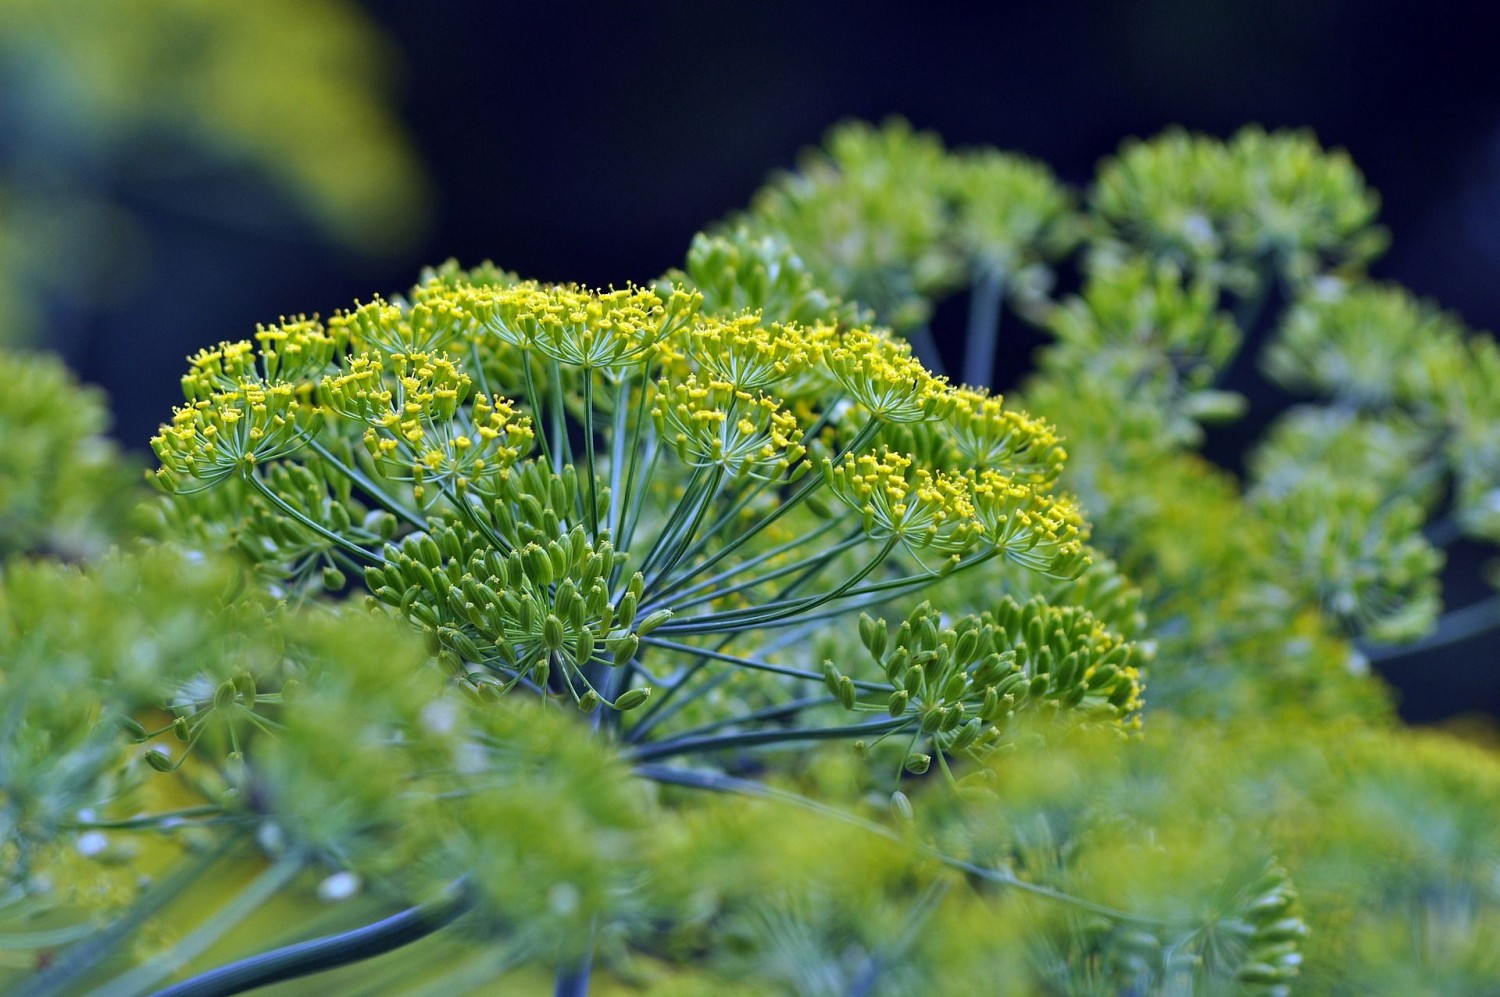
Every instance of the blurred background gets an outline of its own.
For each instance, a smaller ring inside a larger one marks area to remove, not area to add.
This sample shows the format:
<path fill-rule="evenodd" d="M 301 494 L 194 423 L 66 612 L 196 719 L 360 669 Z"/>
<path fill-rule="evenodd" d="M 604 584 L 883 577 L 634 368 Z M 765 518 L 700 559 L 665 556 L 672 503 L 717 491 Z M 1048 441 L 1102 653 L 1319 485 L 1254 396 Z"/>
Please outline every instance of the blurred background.
<path fill-rule="evenodd" d="M 0 0 L 0 338 L 55 349 L 114 398 L 117 437 L 137 452 L 180 397 L 177 380 L 189 352 L 286 314 L 325 312 L 410 285 L 422 265 L 455 257 L 468 266 L 486 258 L 526 276 L 603 285 L 649 279 L 681 261 L 693 232 L 743 205 L 771 169 L 787 167 L 836 120 L 902 115 L 953 145 L 986 144 L 1035 156 L 1077 186 L 1128 136 L 1149 136 L 1172 124 L 1225 136 L 1244 124 L 1312 128 L 1326 146 L 1345 146 L 1382 197 L 1393 248 L 1373 270 L 1451 308 L 1476 330 L 1500 327 L 1500 41 L 1488 3 L 1297 0 L 942 5 L 736 2 L 629 5 L 377 0 Z M 1408 719 L 1426 723 L 1475 709 L 1500 715 L 1496 644 L 1480 639 L 1441 655 L 1404 659 L 1390 673 Z M 1237 449 L 1286 402 L 1242 364 L 1229 386 L 1252 396 L 1250 421 L 1210 441 L 1209 454 L 1232 468 Z M 1460 607 L 1487 594 L 1472 564 L 1481 553 L 1456 544 L 1445 598 Z M 1002 385 L 1018 381 L 1041 337 L 1010 327 Z"/>

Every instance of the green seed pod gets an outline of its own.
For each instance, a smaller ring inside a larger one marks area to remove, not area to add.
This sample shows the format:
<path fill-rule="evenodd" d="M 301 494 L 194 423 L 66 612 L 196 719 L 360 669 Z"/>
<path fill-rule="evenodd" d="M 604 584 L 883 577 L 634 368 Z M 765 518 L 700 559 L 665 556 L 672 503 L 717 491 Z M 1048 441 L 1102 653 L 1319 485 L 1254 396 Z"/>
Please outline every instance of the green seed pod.
<path fill-rule="evenodd" d="M 671 610 L 665 609 L 659 609 L 647 615 L 635 628 L 636 632 L 643 637 L 647 635 L 669 620 L 673 614 Z"/>
<path fill-rule="evenodd" d="M 943 717 L 938 732 L 947 733 L 957 728 L 964 720 L 966 710 L 963 703 L 957 703 L 952 706 L 944 708 L 948 711 Z"/>
<path fill-rule="evenodd" d="M 1051 672 L 1054 664 L 1052 652 L 1045 645 L 1036 650 L 1032 657 L 1032 670 L 1034 675 L 1045 675 Z"/>
<path fill-rule="evenodd" d="M 634 658 L 638 651 L 639 645 L 639 638 L 632 633 L 620 638 L 611 640 L 606 644 L 613 657 L 613 664 L 618 667 L 625 665 Z"/>
<path fill-rule="evenodd" d="M 920 729 L 923 734 L 933 734 L 940 730 L 950 714 L 948 707 L 936 707 L 927 709 L 921 714 Z"/>
<path fill-rule="evenodd" d="M 622 597 L 616 609 L 616 616 L 617 624 L 622 627 L 630 627 L 634 621 L 637 610 L 639 597 L 635 592 L 627 591 Z"/>
<path fill-rule="evenodd" d="M 422 534 L 415 545 L 417 552 L 415 556 L 419 559 L 421 563 L 431 568 L 439 567 L 443 560 L 441 552 L 436 542 L 430 534 Z"/>
<path fill-rule="evenodd" d="M 953 658 L 962 665 L 974 660 L 980 641 L 980 635 L 978 629 L 969 629 L 957 637 L 953 647 Z"/>
<path fill-rule="evenodd" d="M 167 773 L 174 771 L 176 766 L 170 756 L 163 751 L 151 750 L 145 753 L 144 757 L 147 764 L 158 772 Z"/>
<path fill-rule="evenodd" d="M 904 681 L 904 687 L 911 696 L 916 697 L 925 683 L 925 668 L 917 663 L 907 670 Z"/>
<path fill-rule="evenodd" d="M 910 697 L 908 693 L 903 689 L 893 692 L 890 696 L 888 702 L 888 711 L 890 716 L 894 718 L 902 715 L 905 711 L 908 705 Z"/>
<path fill-rule="evenodd" d="M 595 638 L 593 632 L 588 629 L 578 629 L 576 638 L 575 657 L 580 667 L 592 659 L 595 648 Z"/>
<path fill-rule="evenodd" d="M 535 544 L 529 544 L 522 551 L 528 576 L 534 583 L 540 586 L 550 585 L 553 579 L 552 563 L 543 548 Z"/>
<path fill-rule="evenodd" d="M 1001 700 L 994 685 L 985 689 L 979 716 L 988 722 L 992 722 L 998 718 L 1001 706 Z"/>
<path fill-rule="evenodd" d="M 542 622 L 542 644 L 550 651 L 557 651 L 563 647 L 566 635 L 563 622 L 556 615 L 549 613 Z"/>
<path fill-rule="evenodd" d="M 611 611 L 608 601 L 608 590 L 602 579 L 596 579 L 587 587 L 584 602 L 585 610 L 588 616 L 594 618 L 603 618 Z M 606 629 L 612 624 L 613 620 L 605 620 Z"/>
<path fill-rule="evenodd" d="M 1027 691 L 1028 696 L 1035 699 L 1043 696 L 1048 689 L 1049 683 L 1047 676 L 1043 675 L 1038 675 L 1031 679 Z"/>
<path fill-rule="evenodd" d="M 1104 665 L 1096 668 L 1093 673 L 1087 677 L 1086 684 L 1092 691 L 1111 687 L 1119 675 L 1119 671 L 1114 665 Z"/>
<path fill-rule="evenodd" d="M 851 677 L 844 675 L 839 678 L 837 696 L 842 706 L 846 709 L 850 710 L 854 709 L 856 701 L 856 690 Z"/>
<path fill-rule="evenodd" d="M 235 701 L 238 691 L 232 681 L 226 680 L 219 685 L 214 693 L 213 708 L 217 710 L 225 709 Z"/>
<path fill-rule="evenodd" d="M 891 653 L 883 666 L 888 679 L 893 682 L 897 681 L 898 676 L 903 676 L 909 667 L 910 659 L 909 652 L 903 647 L 898 646 Z"/>
<path fill-rule="evenodd" d="M 913 753 L 907 757 L 904 763 L 904 767 L 907 772 L 916 775 L 924 774 L 930 766 L 932 760 L 931 755 L 922 753 Z"/>
<path fill-rule="evenodd" d="M 546 550 L 554 578 L 561 578 L 567 575 L 571 567 L 568 548 L 555 541 L 548 544 Z"/>
<path fill-rule="evenodd" d="M 419 601 L 413 603 L 409 611 L 410 616 L 430 629 L 435 630 L 441 623 L 440 617 L 431 605 Z"/>
<path fill-rule="evenodd" d="M 599 694 L 594 689 L 590 689 L 577 701 L 577 708 L 582 712 L 591 712 L 598 707 L 600 700 Z"/>
<path fill-rule="evenodd" d="M 581 563 L 586 564 L 595 559 L 589 555 L 587 533 L 580 524 L 574 528 L 568 536 L 568 540 L 570 563 L 576 565 Z M 600 561 L 600 570 L 604 564 Z"/>
<path fill-rule="evenodd" d="M 859 627 L 861 639 L 867 649 L 876 661 L 881 660 L 885 653 L 888 637 L 886 621 L 882 619 L 877 620 L 861 612 L 859 623 Z"/>
<path fill-rule="evenodd" d="M 531 669 L 532 681 L 544 691 L 547 689 L 550 678 L 551 666 L 550 659 L 543 657 L 538 660 Z"/>
<path fill-rule="evenodd" d="M 189 740 L 191 736 L 191 732 L 186 718 L 178 717 L 173 720 L 172 727 L 174 734 L 179 741 L 185 742 Z"/>
<path fill-rule="evenodd" d="M 1238 981 L 1242 983 L 1253 984 L 1273 984 L 1285 982 L 1294 974 L 1284 969 L 1280 969 L 1263 962 L 1250 962 L 1239 967 L 1235 974 Z"/>
<path fill-rule="evenodd" d="M 237 693 L 247 706 L 252 705 L 256 702 L 258 691 L 254 677 L 247 671 L 242 671 L 234 679 Z"/>
<path fill-rule="evenodd" d="M 450 561 L 462 559 L 463 551 L 460 539 L 456 531 L 451 528 L 440 530 L 437 536 L 438 545 L 445 559 Z"/>
<path fill-rule="evenodd" d="M 137 743 L 143 742 L 149 738 L 150 733 L 142 724 L 130 717 L 122 717 L 119 722 L 124 731 L 131 739 Z"/>
<path fill-rule="evenodd" d="M 366 514 L 362 521 L 362 528 L 382 540 L 390 540 L 395 534 L 399 525 L 394 515 L 382 510 L 373 510 Z"/>
<path fill-rule="evenodd" d="M 379 589 L 388 586 L 387 575 L 381 567 L 371 566 L 364 569 L 363 577 L 366 588 L 373 593 Z"/>
<path fill-rule="evenodd" d="M 891 793 L 890 804 L 893 815 L 904 821 L 914 821 L 914 809 L 908 796 L 899 789 Z"/>
<path fill-rule="evenodd" d="M 574 605 L 580 603 L 580 597 L 576 586 L 571 579 L 564 578 L 556 588 L 553 601 L 556 612 L 561 616 L 570 616 Z"/>
<path fill-rule="evenodd" d="M 946 682 L 943 687 L 941 698 L 946 701 L 955 702 L 961 699 L 968 688 L 969 682 L 968 676 L 962 672 L 954 672 Z"/>
<path fill-rule="evenodd" d="M 843 676 L 831 660 L 824 660 L 822 669 L 825 685 L 831 695 L 837 698 L 841 697 L 840 686 Z"/>
<path fill-rule="evenodd" d="M 616 709 L 622 712 L 634 709 L 645 703 L 650 697 L 652 691 L 650 687 L 639 687 L 627 691 L 619 696 L 614 705 Z"/>
<path fill-rule="evenodd" d="M 1054 683 L 1057 688 L 1061 689 L 1073 687 L 1078 676 L 1080 668 L 1080 657 L 1075 651 L 1063 658 L 1054 675 Z"/>
<path fill-rule="evenodd" d="M 983 724 L 977 716 L 964 723 L 952 740 L 950 748 L 955 751 L 964 750 L 976 741 L 983 728 Z"/>
<path fill-rule="evenodd" d="M 580 587 L 586 591 L 603 575 L 606 566 L 604 557 L 586 553 L 574 556 L 574 564 L 581 563 L 582 567 L 579 578 Z"/>

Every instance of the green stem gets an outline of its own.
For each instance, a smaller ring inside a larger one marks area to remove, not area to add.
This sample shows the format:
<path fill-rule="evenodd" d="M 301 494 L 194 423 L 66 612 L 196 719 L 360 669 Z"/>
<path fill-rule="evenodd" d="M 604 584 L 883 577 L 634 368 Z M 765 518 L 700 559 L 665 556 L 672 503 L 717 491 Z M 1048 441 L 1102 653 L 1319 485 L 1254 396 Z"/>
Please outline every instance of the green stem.
<path fill-rule="evenodd" d="M 785 676 L 822 682 L 824 678 L 822 674 L 768 663 L 725 653 L 721 651 L 679 643 L 649 635 L 641 639 L 643 644 L 683 654 L 690 654 L 739 666 Z M 890 685 L 854 679 L 855 687 L 866 691 L 890 692 Z"/>
<path fill-rule="evenodd" d="M 684 584 L 704 571 L 702 564 L 690 572 L 679 576 L 670 584 L 658 590 L 654 595 L 650 608 L 655 608 L 665 604 L 666 598 L 676 593 L 679 598 L 686 598 L 730 579 L 743 572 L 819 538 L 839 525 L 838 520 L 832 520 L 808 534 L 800 534 L 789 541 L 693 585 L 685 589 L 680 589 Z M 673 605 L 684 605 L 674 599 Z"/>
<path fill-rule="evenodd" d="M 156 997 L 224 997 L 271 984 L 329 970 L 383 954 L 422 939 L 448 925 L 470 908 L 471 901 L 461 888 L 451 887 L 442 896 L 428 903 L 408 909 L 385 919 L 344 932 L 299 943 L 250 957 L 197 976 L 161 991 Z"/>
<path fill-rule="evenodd" d="M 378 565 L 383 563 L 383 557 L 365 549 L 347 538 L 333 532 L 313 520 L 300 510 L 297 509 L 276 493 L 259 477 L 258 471 L 252 470 L 243 476 L 252 486 L 281 511 L 324 539 L 368 563 Z"/>
<path fill-rule="evenodd" d="M 394 515 L 419 529 L 427 530 L 427 522 L 424 516 L 408 508 L 397 501 L 360 469 L 344 462 L 314 437 L 309 440 L 309 446 L 322 458 L 336 470 L 356 485 L 370 498 Z"/>
<path fill-rule="evenodd" d="M 647 762 L 684 754 L 704 753 L 735 748 L 764 746 L 797 742 L 854 738 L 867 734 L 885 734 L 916 722 L 916 717 L 890 718 L 844 726 L 821 728 L 797 728 L 753 731 L 726 735 L 695 737 L 680 737 L 638 747 L 625 756 L 632 762 Z"/>

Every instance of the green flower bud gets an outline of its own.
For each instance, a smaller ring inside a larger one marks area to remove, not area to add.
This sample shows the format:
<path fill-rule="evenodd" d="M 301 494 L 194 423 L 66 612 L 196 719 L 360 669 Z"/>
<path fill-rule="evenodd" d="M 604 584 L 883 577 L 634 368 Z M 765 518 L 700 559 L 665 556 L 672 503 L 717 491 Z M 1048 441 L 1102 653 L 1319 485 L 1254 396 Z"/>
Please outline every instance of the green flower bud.
<path fill-rule="evenodd" d="M 627 691 L 619 696 L 614 704 L 616 709 L 622 712 L 632 710 L 642 705 L 649 699 L 652 690 L 648 687 L 638 687 Z"/>
<path fill-rule="evenodd" d="M 555 615 L 548 613 L 543 621 L 542 630 L 542 644 L 550 651 L 557 651 L 563 647 L 566 635 L 563 622 Z"/>
<path fill-rule="evenodd" d="M 670 609 L 659 609 L 649 614 L 635 627 L 636 633 L 643 637 L 647 635 L 669 620 L 673 614 Z"/>
<path fill-rule="evenodd" d="M 907 772 L 916 775 L 924 774 L 930 766 L 932 760 L 931 755 L 922 753 L 915 753 L 908 756 L 904 763 L 904 767 Z"/>

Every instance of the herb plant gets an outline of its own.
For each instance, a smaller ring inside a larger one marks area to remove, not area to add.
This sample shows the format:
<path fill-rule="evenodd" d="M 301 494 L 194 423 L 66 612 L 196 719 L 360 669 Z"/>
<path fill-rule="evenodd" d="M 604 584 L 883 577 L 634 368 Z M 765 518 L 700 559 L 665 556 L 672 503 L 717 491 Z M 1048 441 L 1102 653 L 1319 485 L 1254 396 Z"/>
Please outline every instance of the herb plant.
<path fill-rule="evenodd" d="M 1500 767 L 1489 748 L 1400 726 L 1368 660 L 1448 643 L 1496 618 L 1486 602 L 1441 616 L 1441 544 L 1458 537 L 1495 542 L 1499 415 L 1494 341 L 1362 273 L 1384 244 L 1373 196 L 1349 161 L 1306 136 L 1246 130 L 1227 142 L 1177 133 L 1125 147 L 1081 196 L 1036 163 L 993 150 L 957 150 L 896 123 L 843 126 L 738 214 L 694 239 L 681 271 L 607 290 L 529 281 L 491 266 L 434 268 L 405 294 L 277 323 L 190 357 L 182 404 L 154 440 L 156 498 L 77 505 L 119 472 L 98 439 L 98 403 L 35 358 L 1 414 L 9 451 L 47 455 L 0 465 L 8 558 L 0 584 L 0 964 L 19 994 L 228 994 L 275 982 L 282 992 L 957 993 L 1493 993 L 1500 983 L 1492 944 L 1500 919 Z M 1246 403 L 1223 385 L 1245 342 L 1269 331 L 1266 373 L 1313 400 L 1280 418 L 1248 458 L 1245 485 L 1196 454 L 1208 424 L 1239 418 Z M 1038 325 L 1054 337 L 1017 393 L 994 392 L 1003 321 Z M 940 298 L 966 289 L 971 304 L 958 385 L 930 328 Z"/>

